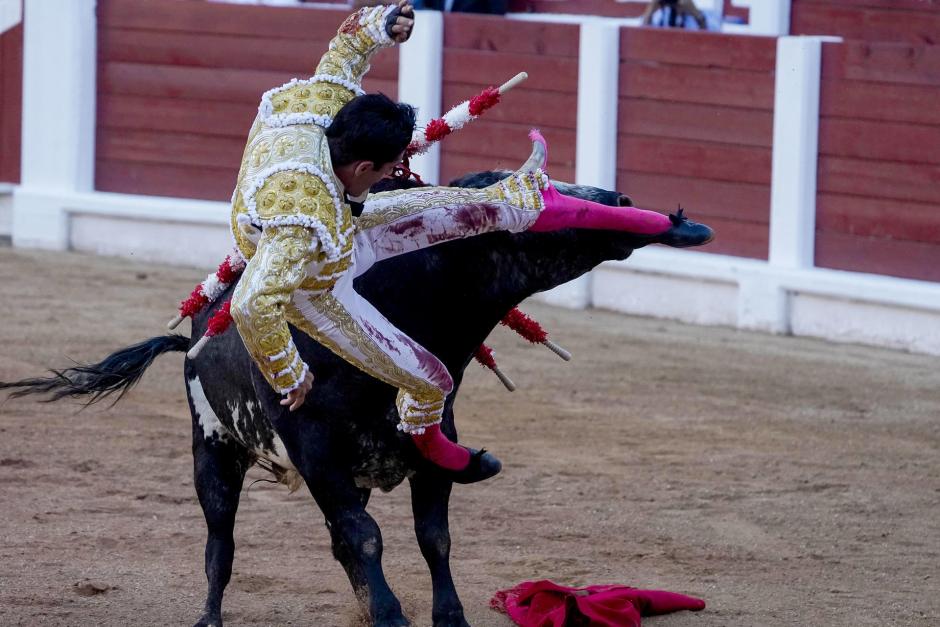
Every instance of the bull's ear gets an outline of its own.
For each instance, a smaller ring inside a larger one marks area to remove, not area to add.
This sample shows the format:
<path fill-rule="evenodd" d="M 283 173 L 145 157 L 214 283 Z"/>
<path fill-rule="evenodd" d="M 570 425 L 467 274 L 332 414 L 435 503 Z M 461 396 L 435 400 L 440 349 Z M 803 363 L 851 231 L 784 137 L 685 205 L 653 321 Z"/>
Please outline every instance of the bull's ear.
<path fill-rule="evenodd" d="M 621 194 L 618 199 L 618 206 L 625 207 L 630 207 L 634 206 L 632 200 L 629 196 L 623 195 Z"/>

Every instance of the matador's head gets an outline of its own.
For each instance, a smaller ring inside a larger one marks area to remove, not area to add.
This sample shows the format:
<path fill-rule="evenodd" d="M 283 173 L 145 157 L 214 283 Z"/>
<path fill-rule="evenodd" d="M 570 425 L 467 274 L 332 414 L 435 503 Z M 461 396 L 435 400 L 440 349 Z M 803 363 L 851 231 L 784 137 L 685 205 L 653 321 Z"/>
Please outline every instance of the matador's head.
<path fill-rule="evenodd" d="M 345 187 L 348 195 L 353 198 L 362 196 L 378 181 L 391 175 L 403 158 L 405 150 L 412 138 L 416 123 L 416 115 L 413 107 L 404 103 L 397 103 L 383 94 L 366 94 L 353 99 L 341 108 L 326 131 L 333 169 Z"/>

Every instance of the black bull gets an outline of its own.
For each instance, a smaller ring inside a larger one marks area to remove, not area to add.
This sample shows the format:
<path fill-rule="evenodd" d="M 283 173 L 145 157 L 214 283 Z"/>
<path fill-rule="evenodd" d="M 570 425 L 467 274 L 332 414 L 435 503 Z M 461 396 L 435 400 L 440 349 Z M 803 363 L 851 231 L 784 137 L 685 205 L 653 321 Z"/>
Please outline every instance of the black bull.
<path fill-rule="evenodd" d="M 221 606 L 223 591 L 230 578 L 234 552 L 233 527 L 245 473 L 262 451 L 298 471 L 325 516 L 334 555 L 342 564 L 360 601 L 366 606 L 374 625 L 408 625 L 381 569 L 382 543 L 379 527 L 365 509 L 372 488 L 392 489 L 406 478 L 410 481 L 416 536 L 433 580 L 433 620 L 435 626 L 467 625 L 450 571 L 448 505 L 452 483 L 420 458 L 407 437 L 397 432 L 396 390 L 352 366 L 296 329 L 293 338 L 316 380 L 303 408 L 292 414 L 279 404 L 280 398 L 258 373 L 234 328 L 211 341 L 196 360 L 185 360 L 184 371 L 192 416 L 195 484 L 208 529 L 205 557 L 208 592 L 204 613 L 196 625 L 222 625 Z M 465 370 L 478 347 L 509 310 L 531 295 L 572 280 L 606 260 L 622 259 L 654 239 L 624 233 L 570 229 L 549 233 L 490 233 L 382 261 L 358 279 L 354 287 L 397 326 L 443 361 L 456 382 L 444 412 L 443 430 L 451 438 L 457 438 L 452 406 Z M 193 340 L 180 336 L 160 336 L 117 352 L 97 364 L 58 371 L 51 377 L 0 384 L 0 388 L 16 389 L 15 394 L 50 393 L 53 399 L 83 395 L 94 401 L 113 392 L 125 393 L 160 353 L 186 349 L 204 333 L 209 315 L 229 297 L 228 293 L 193 319 Z M 559 185 L 562 192 L 610 205 L 629 204 L 629 199 L 617 193 L 590 187 Z M 467 176 L 452 183 L 464 187 L 484 187 L 509 173 L 487 172 Z"/>

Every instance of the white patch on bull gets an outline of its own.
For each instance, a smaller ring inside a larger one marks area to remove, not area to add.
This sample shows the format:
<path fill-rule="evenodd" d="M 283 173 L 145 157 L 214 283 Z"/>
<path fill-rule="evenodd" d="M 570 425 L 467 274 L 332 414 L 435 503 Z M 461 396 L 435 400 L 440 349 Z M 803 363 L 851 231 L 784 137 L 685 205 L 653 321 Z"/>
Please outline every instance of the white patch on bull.
<path fill-rule="evenodd" d="M 247 401 L 244 405 L 234 402 L 229 402 L 228 406 L 236 432 L 241 436 L 241 441 L 245 442 L 244 434 L 248 431 L 245 425 L 253 423 L 257 424 L 257 412 L 261 408 L 253 401 Z M 271 432 L 273 443 L 273 450 L 269 449 L 253 448 L 256 454 L 287 470 L 296 470 L 289 457 L 282 441 L 268 422 L 267 427 Z M 243 408 L 246 415 L 241 414 Z"/>
<path fill-rule="evenodd" d="M 282 467 L 289 470 L 296 470 L 287 453 L 286 448 L 277 434 L 274 434 L 273 441 L 274 451 L 271 458 L 275 462 Z"/>
<path fill-rule="evenodd" d="M 197 415 L 199 423 L 203 431 L 205 439 L 211 439 L 213 435 L 223 440 L 228 436 L 224 426 L 212 409 L 207 399 L 198 376 L 197 376 L 187 382 L 194 409 Z"/>

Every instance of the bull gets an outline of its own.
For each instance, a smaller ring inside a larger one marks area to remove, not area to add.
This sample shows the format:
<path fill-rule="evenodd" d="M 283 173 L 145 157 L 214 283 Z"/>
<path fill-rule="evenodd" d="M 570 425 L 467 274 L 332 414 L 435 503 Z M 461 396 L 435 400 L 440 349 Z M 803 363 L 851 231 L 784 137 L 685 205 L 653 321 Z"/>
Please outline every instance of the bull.
<path fill-rule="evenodd" d="M 235 517 L 246 472 L 254 463 L 264 466 L 285 483 L 305 484 L 322 512 L 331 537 L 333 555 L 341 563 L 356 594 L 375 626 L 391 627 L 409 624 L 382 571 L 382 540 L 379 527 L 366 510 L 372 488 L 389 490 L 408 480 L 411 490 L 415 535 L 432 577 L 434 627 L 467 626 L 449 566 L 448 504 L 454 483 L 420 457 L 408 437 L 397 430 L 396 390 L 358 370 L 302 332 L 292 330 L 295 343 L 315 377 L 314 387 L 301 410 L 289 413 L 255 367 L 237 332 L 232 328 L 209 343 L 196 358 L 184 361 L 184 378 L 192 420 L 195 486 L 209 532 L 204 553 L 208 592 L 197 626 L 222 625 L 222 596 L 232 573 Z M 382 261 L 356 279 L 356 290 L 374 304 L 391 322 L 441 359 L 454 379 L 454 390 L 447 399 L 442 427 L 448 438 L 458 440 L 453 407 L 465 370 L 490 332 L 509 311 L 526 298 L 579 277 L 606 260 L 626 259 L 635 249 L 656 242 L 656 237 L 609 231 L 568 229 L 554 232 L 491 233 L 444 244 Z M 51 400 L 82 396 L 92 403 L 114 394 L 123 395 L 161 353 L 188 350 L 205 331 L 209 318 L 230 296 L 231 286 L 215 303 L 193 318 L 192 339 L 177 334 L 159 336 L 117 351 L 99 362 L 52 372 L 53 376 L 0 384 L 14 396 L 48 393 Z M 618 193 L 593 187 L 558 184 L 560 192 L 614 206 L 630 205 L 630 199 Z M 506 171 L 489 171 L 468 175 L 451 183 L 456 186 L 482 188 L 510 174 Z"/>

